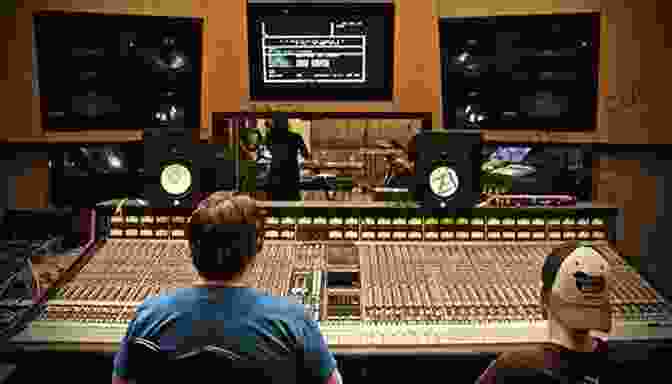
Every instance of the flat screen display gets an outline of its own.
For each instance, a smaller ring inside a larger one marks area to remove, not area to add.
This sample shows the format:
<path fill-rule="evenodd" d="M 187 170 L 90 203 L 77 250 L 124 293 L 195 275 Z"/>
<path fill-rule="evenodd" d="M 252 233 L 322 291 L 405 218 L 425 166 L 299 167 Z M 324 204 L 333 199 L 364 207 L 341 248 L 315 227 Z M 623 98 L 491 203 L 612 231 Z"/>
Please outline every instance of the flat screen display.
<path fill-rule="evenodd" d="M 248 5 L 248 30 L 250 85 L 250 96 L 253 101 L 298 101 L 329 100 L 372 101 L 393 100 L 393 77 L 394 5 L 389 3 L 379 4 L 281 4 L 253 3 Z"/>
<path fill-rule="evenodd" d="M 570 195 L 581 201 L 590 201 L 592 193 L 592 147 L 580 145 L 533 145 L 518 144 L 516 145 L 486 145 L 483 150 L 482 165 L 482 188 L 490 193 L 494 189 L 500 192 L 513 194 L 556 195 Z M 501 189 L 491 183 L 501 182 L 505 188 Z"/>
<path fill-rule="evenodd" d="M 442 67 L 442 85 L 444 116 L 444 128 L 451 129 L 537 129 L 588 131 L 596 129 L 601 15 L 598 13 L 580 14 L 532 15 L 442 19 L 439 24 Z"/>
<path fill-rule="evenodd" d="M 144 164 L 143 157 L 144 147 L 142 143 L 128 143 L 126 144 L 101 144 L 89 145 L 67 144 L 50 144 L 49 150 L 50 194 L 50 203 L 57 207 L 91 207 L 101 202 L 114 199 L 131 198 L 141 197 L 145 182 L 143 178 L 144 170 Z"/>

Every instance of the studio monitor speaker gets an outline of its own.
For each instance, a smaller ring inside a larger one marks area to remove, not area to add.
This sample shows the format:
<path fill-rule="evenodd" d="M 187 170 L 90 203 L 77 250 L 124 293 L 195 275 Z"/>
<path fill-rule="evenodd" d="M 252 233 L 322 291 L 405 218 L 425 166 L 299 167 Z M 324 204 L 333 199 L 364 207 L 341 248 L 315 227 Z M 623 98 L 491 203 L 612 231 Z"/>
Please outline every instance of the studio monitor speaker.
<path fill-rule="evenodd" d="M 203 196 L 218 191 L 233 191 L 236 187 L 236 161 L 234 156 L 228 151 L 226 146 L 211 144 L 194 144 L 190 130 L 168 134 L 147 134 L 151 131 L 146 130 L 144 139 L 145 151 L 145 196 L 151 207 L 160 208 L 174 207 L 193 208 Z"/>
<path fill-rule="evenodd" d="M 191 134 L 173 135 L 145 136 L 144 140 L 145 150 L 145 196 L 152 208 L 180 207 L 192 207 L 192 195 L 195 191 L 194 186 L 199 184 L 199 176 L 195 169 L 193 144 Z"/>
<path fill-rule="evenodd" d="M 425 214 L 441 213 L 455 210 L 475 207 L 479 200 L 480 192 L 480 168 L 481 136 L 479 132 L 459 131 L 435 131 L 421 133 L 416 137 L 418 157 L 415 166 L 415 197 Z"/>

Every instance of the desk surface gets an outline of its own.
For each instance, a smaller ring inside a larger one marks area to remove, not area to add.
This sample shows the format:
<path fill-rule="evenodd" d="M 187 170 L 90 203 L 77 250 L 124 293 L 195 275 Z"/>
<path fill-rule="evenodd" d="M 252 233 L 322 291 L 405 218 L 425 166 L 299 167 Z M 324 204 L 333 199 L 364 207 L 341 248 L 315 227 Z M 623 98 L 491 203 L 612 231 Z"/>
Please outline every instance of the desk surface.
<path fill-rule="evenodd" d="M 265 208 L 301 207 L 310 208 L 393 208 L 397 207 L 416 208 L 421 206 L 414 202 L 392 201 L 303 201 L 299 202 L 277 201 L 258 201 L 258 205 Z M 576 210 L 599 209 L 619 209 L 615 206 L 606 204 L 585 202 L 580 202 L 573 206 L 561 207 L 534 207 L 512 208 L 486 207 L 477 207 L 470 209 L 475 212 L 484 211 L 505 210 L 512 212 L 519 210 L 550 210 L 554 211 L 559 210 Z"/>

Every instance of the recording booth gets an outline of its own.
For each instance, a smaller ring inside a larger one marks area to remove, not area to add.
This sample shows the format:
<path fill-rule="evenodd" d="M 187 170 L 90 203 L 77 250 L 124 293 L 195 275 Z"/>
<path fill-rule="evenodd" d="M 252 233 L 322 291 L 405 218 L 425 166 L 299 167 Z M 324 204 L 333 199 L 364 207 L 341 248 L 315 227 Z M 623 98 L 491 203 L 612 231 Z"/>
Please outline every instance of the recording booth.
<path fill-rule="evenodd" d="M 431 113 L 355 113 L 341 112 L 321 113 L 299 112 L 278 113 L 268 112 L 220 112 L 213 115 L 213 130 L 218 145 L 238 150 L 239 172 L 239 190 L 253 193 L 257 199 L 273 199 L 269 193 L 273 186 L 271 171 L 275 162 L 281 167 L 280 161 L 287 156 L 273 156 L 273 124 L 284 122 L 291 135 L 299 135 L 306 151 L 297 154 L 299 199 L 306 201 L 319 200 L 365 201 L 407 198 L 413 184 L 414 163 L 409 161 L 409 150 L 415 154 L 411 147 L 417 132 L 431 130 Z"/>

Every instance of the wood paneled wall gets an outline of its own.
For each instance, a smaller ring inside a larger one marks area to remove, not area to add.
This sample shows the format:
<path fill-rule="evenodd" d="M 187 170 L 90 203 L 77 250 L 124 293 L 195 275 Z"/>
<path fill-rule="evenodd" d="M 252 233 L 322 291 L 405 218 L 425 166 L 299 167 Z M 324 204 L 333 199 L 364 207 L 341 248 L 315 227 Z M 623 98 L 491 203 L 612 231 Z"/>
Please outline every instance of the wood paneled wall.
<path fill-rule="evenodd" d="M 159 0 L 151 1 L 139 0 L 36 0 L 24 3 L 11 18 L 13 27 L 0 27 L 2 37 L 13 35 L 15 38 L 8 43 L 8 71 L 11 75 L 4 79 L 0 89 L 0 102 L 11 100 L 15 108 L 9 116 L 12 123 L 0 127 L 0 137 L 34 137 L 43 135 L 39 110 L 39 97 L 33 89 L 32 44 L 32 12 L 36 10 L 64 10 L 124 14 L 201 17 L 205 19 L 204 27 L 203 66 L 202 127 L 209 127 L 210 111 L 226 109 L 240 109 L 242 91 L 241 86 L 245 80 L 239 75 L 247 69 L 242 67 L 241 56 L 246 55 L 247 47 L 245 42 L 244 15 L 246 2 L 242 0 L 217 1 L 199 0 L 185 2 L 181 1 Z"/>
<path fill-rule="evenodd" d="M 441 126 L 441 99 L 438 18 L 442 16 L 480 16 L 502 14 L 551 13 L 600 10 L 604 15 L 601 57 L 599 130 L 594 134 L 550 133 L 524 131 L 507 133 L 508 141 L 595 141 L 615 143 L 672 143 L 672 134 L 668 133 L 668 93 L 672 86 L 672 77 L 666 74 L 672 66 L 672 56 L 669 52 L 670 1 L 655 0 L 409 0 L 396 2 L 394 101 L 389 103 L 309 103 L 297 105 L 297 110 L 326 111 L 433 111 L 435 126 Z M 210 128 L 211 113 L 215 111 L 233 111 L 255 107 L 249 100 L 248 84 L 245 0 L 194 0 L 190 1 L 156 0 L 33 0 L 16 2 L 19 6 L 14 15 L 0 16 L 0 94 L 3 116 L 0 126 L 0 137 L 39 137 L 43 135 L 39 114 L 39 96 L 33 88 L 32 43 L 32 11 L 40 9 L 52 9 L 175 16 L 195 16 L 205 18 L 202 127 Z M 630 213 L 626 213 L 627 237 L 636 236 L 638 206 L 632 201 L 647 202 L 650 191 L 645 181 L 628 184 L 617 180 L 639 180 L 638 176 L 620 176 L 598 186 L 598 200 L 606 202 L 609 188 L 618 191 L 614 201 Z M 24 206 L 40 206 L 43 196 L 24 194 L 23 190 L 34 190 L 34 185 L 46 185 L 39 170 L 19 182 Z M 607 172 L 632 173 L 636 167 L 609 162 L 599 166 Z"/>
<path fill-rule="evenodd" d="M 672 12 L 672 4 L 661 0 L 623 1 L 596 0 L 438 0 L 439 13 L 440 17 L 456 17 L 548 13 L 568 13 L 592 11 L 600 11 L 603 16 L 601 35 L 598 130 L 593 134 L 577 133 L 507 132 L 505 137 L 497 132 L 486 132 L 486 137 L 514 141 L 530 140 L 540 142 L 604 142 L 619 144 L 672 143 L 672 136 L 665 127 L 667 120 L 665 96 L 672 85 L 672 76 L 667 76 L 665 68 L 672 66 L 672 55 L 669 51 L 670 32 L 670 16 Z"/>
<path fill-rule="evenodd" d="M 669 29 L 666 15 L 672 6 L 661 0 L 617 1 L 595 0 L 417 0 L 404 2 L 396 0 L 394 87 L 394 101 L 387 103 L 304 103 L 296 106 L 297 110 L 322 111 L 433 111 L 435 127 L 441 126 L 441 88 L 438 24 L 439 17 L 601 11 L 603 15 L 601 59 L 599 130 L 593 134 L 574 133 L 510 132 L 506 134 L 508 141 L 586 141 L 620 143 L 651 143 L 672 142 L 672 136 L 664 126 L 667 120 L 666 94 L 672 83 L 672 76 L 664 75 L 672 65 L 672 56 L 669 52 Z M 13 107 L 6 111 L 0 131 L 0 137 L 38 137 L 43 134 L 39 115 L 39 97 L 33 89 L 32 42 L 32 27 L 31 14 L 34 10 L 45 9 L 201 17 L 205 18 L 202 127 L 210 128 L 210 114 L 214 111 L 232 111 L 259 107 L 249 100 L 248 57 L 246 35 L 246 0 L 199 0 L 186 2 L 167 0 L 36 0 L 20 2 L 15 15 L 1 16 L 0 38 L 6 59 L 0 67 L 0 102 Z M 497 138 L 496 132 L 488 132 L 493 138 Z"/>
<path fill-rule="evenodd" d="M 16 208 L 46 208 L 49 204 L 49 168 L 47 159 L 33 160 L 30 168 L 27 168 L 24 174 L 16 176 L 15 181 L 15 194 Z"/>
<path fill-rule="evenodd" d="M 629 158 L 612 158 L 605 156 L 594 161 L 593 183 L 594 187 L 593 194 L 593 201 L 619 207 L 622 211 L 622 227 L 615 242 L 616 247 L 624 256 L 633 257 L 640 256 L 643 229 L 652 228 L 656 225 L 657 212 L 662 208 L 657 205 L 663 200 L 662 196 L 657 196 L 657 177 L 646 174 L 646 168 L 636 155 Z"/>
<path fill-rule="evenodd" d="M 43 135 L 39 110 L 39 96 L 33 90 L 32 41 L 32 11 L 47 9 L 112 13 L 204 17 L 204 54 L 202 127 L 210 127 L 211 113 L 217 111 L 233 111 L 255 108 L 249 99 L 248 52 L 246 36 L 246 0 L 200 0 L 186 2 L 169 0 L 34 0 L 26 3 L 0 24 L 0 40 L 7 40 L 7 68 L 0 84 L 0 102 L 15 106 L 7 115 L 9 122 L 0 126 L 0 137 L 38 137 Z M 433 0 L 415 0 L 411 2 L 397 1 L 395 33 L 394 100 L 388 103 L 308 103 L 297 105 L 297 110 L 314 111 L 432 111 L 438 119 L 440 107 L 440 95 L 438 45 L 438 34 Z"/>
<path fill-rule="evenodd" d="M 376 147 L 377 140 L 395 140 L 405 147 L 411 137 L 415 135 L 416 131 L 422 125 L 420 120 L 370 120 L 356 119 L 348 120 L 326 119 L 313 121 L 310 128 L 310 145 L 316 150 L 343 149 L 359 149 L 365 147 L 369 148 Z"/>
<path fill-rule="evenodd" d="M 49 179 L 48 156 L 47 152 L 31 151 L 14 152 L 4 144 L 0 149 L 0 208 L 44 208 L 48 206 L 49 200 Z"/>

